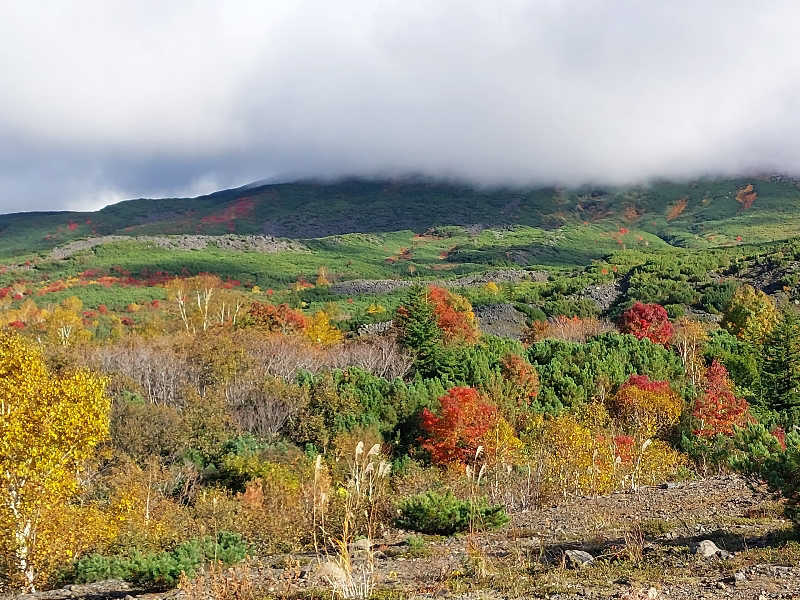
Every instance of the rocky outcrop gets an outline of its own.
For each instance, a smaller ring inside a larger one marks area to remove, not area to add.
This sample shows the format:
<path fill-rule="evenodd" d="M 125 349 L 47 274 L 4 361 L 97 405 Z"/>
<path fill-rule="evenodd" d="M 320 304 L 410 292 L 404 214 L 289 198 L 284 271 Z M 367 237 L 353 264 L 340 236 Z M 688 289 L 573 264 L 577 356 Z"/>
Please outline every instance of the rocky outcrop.
<path fill-rule="evenodd" d="M 443 280 L 427 280 L 418 282 L 425 285 L 436 285 L 449 288 L 455 288 L 482 285 L 492 281 L 496 283 L 514 283 L 524 281 L 546 281 L 549 273 L 542 271 L 529 271 L 521 269 L 502 269 L 467 275 L 455 279 Z M 417 282 L 408 280 L 393 280 L 389 279 L 375 280 L 356 279 L 348 281 L 336 283 L 330 286 L 330 291 L 338 295 L 353 296 L 357 295 L 386 294 L 410 287 Z"/>
<path fill-rule="evenodd" d="M 501 304 L 488 305 L 476 307 L 474 311 L 479 323 L 480 330 L 486 333 L 502 337 L 507 337 L 517 339 L 521 339 L 526 327 L 526 316 L 515 308 L 512 304 L 503 303 Z"/>
<path fill-rule="evenodd" d="M 282 239 L 269 236 L 251 235 L 223 235 L 219 236 L 201 235 L 143 236 L 131 236 L 109 235 L 70 242 L 56 248 L 51 251 L 50 257 L 57 260 L 67 258 L 79 252 L 102 245 L 128 241 L 147 244 L 161 248 L 183 250 L 195 250 L 213 247 L 229 250 L 242 251 L 254 251 L 268 253 L 273 253 L 283 251 L 309 251 L 304 245 L 292 240 Z"/>

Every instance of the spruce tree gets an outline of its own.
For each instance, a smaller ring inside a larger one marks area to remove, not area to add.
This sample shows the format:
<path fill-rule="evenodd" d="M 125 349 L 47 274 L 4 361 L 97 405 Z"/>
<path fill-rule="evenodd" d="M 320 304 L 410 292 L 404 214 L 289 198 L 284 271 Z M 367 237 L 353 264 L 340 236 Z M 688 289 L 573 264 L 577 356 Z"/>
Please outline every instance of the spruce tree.
<path fill-rule="evenodd" d="M 441 343 L 442 339 L 442 333 L 437 321 L 434 305 L 429 301 L 427 290 L 419 284 L 410 289 L 407 298 L 395 313 L 395 324 L 399 331 L 398 342 L 413 352 L 415 356 L 414 370 L 425 377 L 437 375 L 439 358 L 442 351 Z"/>
<path fill-rule="evenodd" d="M 766 340 L 762 348 L 760 368 L 761 405 L 765 409 L 779 413 L 790 420 L 800 411 L 800 320 L 794 313 L 786 312 Z"/>

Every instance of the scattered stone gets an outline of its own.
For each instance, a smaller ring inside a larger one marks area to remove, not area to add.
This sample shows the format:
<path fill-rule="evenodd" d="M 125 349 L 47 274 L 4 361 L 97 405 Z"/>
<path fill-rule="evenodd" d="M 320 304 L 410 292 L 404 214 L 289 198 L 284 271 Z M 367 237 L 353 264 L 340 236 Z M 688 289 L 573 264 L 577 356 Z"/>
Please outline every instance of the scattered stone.
<path fill-rule="evenodd" d="M 590 553 L 580 550 L 567 550 L 565 553 L 567 565 L 573 568 L 581 569 L 591 565 L 594 563 L 595 559 Z"/>
<path fill-rule="evenodd" d="M 367 538 L 363 538 L 354 542 L 352 545 L 354 550 L 361 550 L 365 551 L 370 550 L 372 546 L 372 542 Z"/>
<path fill-rule="evenodd" d="M 507 269 L 490 271 L 464 276 L 455 279 L 423 281 L 424 285 L 434 285 L 452 288 L 466 287 L 486 284 L 491 281 L 498 283 L 514 283 L 524 281 L 547 281 L 548 275 L 545 271 L 530 271 L 522 269 Z M 332 284 L 329 289 L 331 293 L 338 295 L 352 296 L 366 294 L 385 294 L 410 287 L 418 282 L 407 280 L 393 280 L 389 279 L 377 280 L 356 279 Z"/>
<path fill-rule="evenodd" d="M 694 549 L 694 553 L 705 558 L 711 558 L 718 555 L 721 558 L 730 558 L 732 555 L 728 552 L 721 549 L 711 540 L 702 540 Z"/>
<path fill-rule="evenodd" d="M 347 581 L 347 574 L 341 566 L 332 560 L 326 560 L 328 561 L 321 562 L 314 573 L 315 579 L 336 584 L 336 583 L 343 584 Z"/>

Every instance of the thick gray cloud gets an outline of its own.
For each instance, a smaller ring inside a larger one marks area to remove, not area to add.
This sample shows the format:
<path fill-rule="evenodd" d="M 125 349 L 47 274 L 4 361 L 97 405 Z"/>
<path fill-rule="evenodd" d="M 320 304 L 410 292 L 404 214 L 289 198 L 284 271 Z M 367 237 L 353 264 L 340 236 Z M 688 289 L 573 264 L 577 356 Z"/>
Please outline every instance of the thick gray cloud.
<path fill-rule="evenodd" d="M 126 197 L 197 194 L 270 176 L 378 175 L 412 173 L 464 178 L 483 184 L 617 183 L 756 171 L 800 172 L 800 5 L 793 0 L 759 3 L 731 0 L 644 2 L 635 0 L 381 1 L 123 1 L 36 2 L 8 0 L 0 4 L 0 211 L 94 207 Z"/>

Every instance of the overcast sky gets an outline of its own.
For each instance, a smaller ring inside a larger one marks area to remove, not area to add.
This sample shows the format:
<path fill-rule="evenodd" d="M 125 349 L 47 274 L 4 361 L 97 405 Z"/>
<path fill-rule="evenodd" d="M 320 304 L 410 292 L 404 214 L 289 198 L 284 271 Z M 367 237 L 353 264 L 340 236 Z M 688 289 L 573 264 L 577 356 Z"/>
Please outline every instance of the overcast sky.
<path fill-rule="evenodd" d="M 196 195 L 265 178 L 415 173 L 462 178 L 484 184 L 640 183 L 654 177 L 685 178 L 699 175 L 773 171 L 800 174 L 800 1 L 717 1 L 513 0 L 285 1 L 0 0 L 0 212 L 40 209 L 94 208 L 122 199 L 145 196 Z"/>

